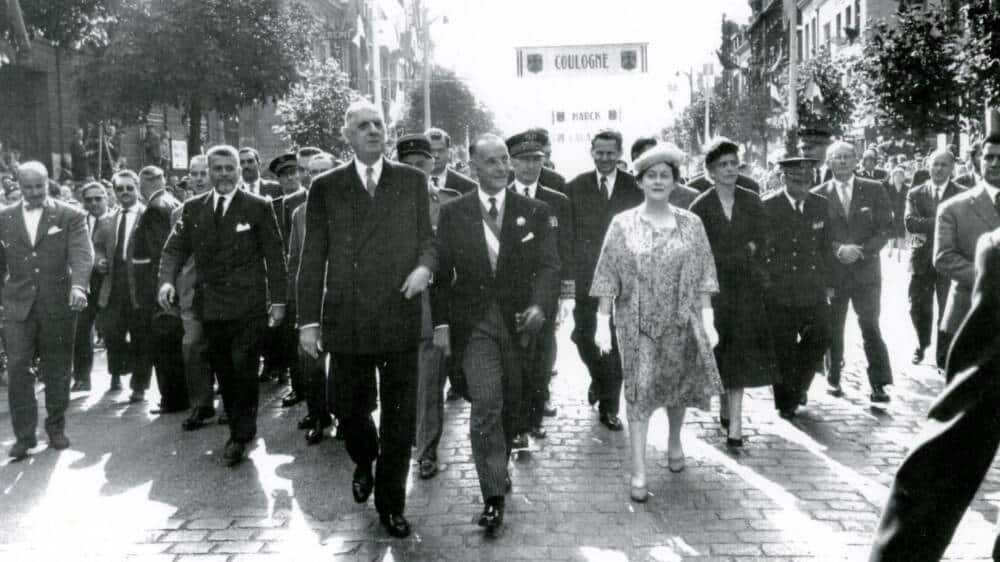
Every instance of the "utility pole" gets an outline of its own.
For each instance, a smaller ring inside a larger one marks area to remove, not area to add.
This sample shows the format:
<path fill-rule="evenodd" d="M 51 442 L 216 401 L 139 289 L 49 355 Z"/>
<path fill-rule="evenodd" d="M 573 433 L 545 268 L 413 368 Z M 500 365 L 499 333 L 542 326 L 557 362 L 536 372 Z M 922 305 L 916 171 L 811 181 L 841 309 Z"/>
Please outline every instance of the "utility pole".
<path fill-rule="evenodd" d="M 373 102 L 380 111 L 384 111 L 383 104 L 381 86 L 381 64 L 380 49 L 376 19 L 378 17 L 377 8 L 372 6 L 366 1 L 364 5 L 369 17 L 369 38 L 371 39 L 372 51 L 371 61 L 372 67 L 373 97 Z"/>
<path fill-rule="evenodd" d="M 784 6 L 785 18 L 788 23 L 788 63 L 789 67 L 788 78 L 788 106 L 787 110 L 788 120 L 786 134 L 786 154 L 794 154 L 797 149 L 798 103 L 797 85 L 798 81 L 798 38 L 797 34 L 798 20 L 798 10 L 796 0 L 784 0 Z"/>
<path fill-rule="evenodd" d="M 422 47 L 423 51 L 423 66 L 422 70 L 423 84 L 424 120 L 424 131 L 430 129 L 432 125 L 430 93 L 431 74 L 430 63 L 430 42 L 429 29 L 430 23 L 427 17 L 427 7 L 418 1 L 418 13 L 420 14 L 419 29 L 423 43 Z"/>
<path fill-rule="evenodd" d="M 713 84 L 714 80 L 712 80 L 711 75 L 706 74 L 704 77 L 704 89 L 705 111 L 704 136 L 705 142 L 708 143 L 711 137 L 710 130 L 710 106 L 713 93 Z"/>

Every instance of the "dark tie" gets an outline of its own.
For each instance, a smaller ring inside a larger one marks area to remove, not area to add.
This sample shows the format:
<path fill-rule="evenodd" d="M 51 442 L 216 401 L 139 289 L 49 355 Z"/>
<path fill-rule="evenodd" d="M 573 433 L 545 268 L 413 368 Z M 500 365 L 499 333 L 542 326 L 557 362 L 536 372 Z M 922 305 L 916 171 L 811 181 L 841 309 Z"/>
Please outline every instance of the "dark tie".
<path fill-rule="evenodd" d="M 609 195 L 607 183 L 607 177 L 602 175 L 600 183 L 600 193 L 605 201 L 609 200 Z"/>
<path fill-rule="evenodd" d="M 524 187 L 523 194 L 526 197 L 530 198 L 531 196 L 529 187 Z"/>
<path fill-rule="evenodd" d="M 215 208 L 214 217 L 215 226 L 218 228 L 220 225 L 223 219 L 225 209 L 224 205 L 225 201 L 224 197 L 220 196 L 217 196 L 217 203 Z"/>
<path fill-rule="evenodd" d="M 488 214 L 491 219 L 496 225 L 499 214 L 496 205 L 496 197 L 489 197 L 488 200 L 490 204 L 490 207 L 488 211 Z"/>
<path fill-rule="evenodd" d="M 126 257 L 126 241 L 127 211 L 123 210 L 120 216 L 120 221 L 118 226 L 117 237 L 118 247 L 115 254 L 120 257 L 124 261 Z"/>
<path fill-rule="evenodd" d="M 439 178 L 436 176 L 432 176 L 431 178 L 433 185 L 435 188 L 439 188 Z"/>

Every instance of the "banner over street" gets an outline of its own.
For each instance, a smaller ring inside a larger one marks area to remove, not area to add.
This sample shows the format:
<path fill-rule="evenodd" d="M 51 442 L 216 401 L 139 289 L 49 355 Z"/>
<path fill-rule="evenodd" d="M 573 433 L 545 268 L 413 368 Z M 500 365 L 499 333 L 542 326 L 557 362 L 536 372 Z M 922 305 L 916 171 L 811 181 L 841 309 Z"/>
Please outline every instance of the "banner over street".
<path fill-rule="evenodd" d="M 636 74 L 647 72 L 647 43 L 627 43 L 619 44 L 560 46 L 538 47 L 521 47 L 516 49 L 518 77 L 561 77 Z"/>

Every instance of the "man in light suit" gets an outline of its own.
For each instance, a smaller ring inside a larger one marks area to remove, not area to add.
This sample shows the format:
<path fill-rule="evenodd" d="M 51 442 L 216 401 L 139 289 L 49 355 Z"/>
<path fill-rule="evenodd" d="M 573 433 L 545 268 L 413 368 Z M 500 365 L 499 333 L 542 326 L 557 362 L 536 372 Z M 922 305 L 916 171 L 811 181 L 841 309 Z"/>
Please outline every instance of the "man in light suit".
<path fill-rule="evenodd" d="M 111 375 L 111 391 L 121 390 L 121 376 L 131 373 L 130 385 L 132 390 L 131 402 L 136 403 L 143 401 L 150 381 L 152 365 L 148 356 L 144 351 L 144 343 L 149 334 L 149 327 L 133 301 L 133 279 L 129 272 L 129 244 L 145 208 L 139 201 L 139 176 L 131 170 L 124 170 L 112 175 L 112 185 L 119 203 L 117 209 L 99 222 L 94 237 L 95 271 L 102 276 L 97 299 L 99 314 L 99 323 L 103 331 L 107 353 L 108 369 Z"/>
<path fill-rule="evenodd" d="M 981 235 L 1000 226 L 997 197 L 1000 192 L 1000 169 L 989 164 L 987 160 L 995 161 L 1000 152 L 1000 133 L 994 133 L 984 141 L 981 168 L 982 179 L 978 185 L 950 199 L 939 207 L 934 234 L 934 266 L 940 275 L 950 279 L 951 283 L 939 330 L 938 347 L 943 347 L 946 354 L 951 340 L 969 309 L 971 304 L 971 291 L 975 276 L 973 259 L 977 242 Z"/>
<path fill-rule="evenodd" d="M 938 207 L 945 201 L 966 190 L 950 180 L 954 166 L 954 157 L 948 150 L 941 150 L 931 156 L 931 180 L 908 190 L 904 218 L 907 229 L 914 237 L 910 260 L 911 277 L 908 290 L 911 319 L 918 337 L 918 345 L 913 354 L 912 361 L 915 365 L 923 360 L 925 349 L 930 345 L 934 303 L 936 297 L 939 319 L 943 314 L 950 280 L 936 271 L 932 262 L 933 240 Z M 947 348 L 939 331 L 936 359 L 939 367 L 944 368 Z"/>
<path fill-rule="evenodd" d="M 545 146 L 549 144 L 548 135 L 541 131 L 533 129 L 512 136 L 506 140 L 514 176 L 509 188 L 520 195 L 543 202 L 549 206 L 550 227 L 557 239 L 557 247 L 561 265 L 561 296 L 573 298 L 572 241 L 573 223 L 571 206 L 568 197 L 560 192 L 550 188 L 541 181 Z M 559 319 L 558 300 L 555 308 L 544 310 L 547 319 L 534 346 L 527 354 L 528 362 L 523 370 L 521 425 L 512 446 L 517 449 L 528 448 L 528 435 L 536 439 L 544 439 L 547 435 L 542 425 L 545 414 L 555 416 L 555 410 L 547 406 L 549 399 L 549 385 L 557 353 L 556 335 Z"/>
<path fill-rule="evenodd" d="M 619 132 L 611 130 L 597 132 L 591 143 L 591 153 L 596 169 L 580 174 L 567 184 L 565 194 L 570 198 L 573 221 L 573 234 L 572 238 L 575 296 L 573 341 L 592 378 L 587 397 L 591 405 L 598 404 L 600 422 L 612 431 L 620 431 L 624 428 L 618 416 L 622 383 L 621 361 L 613 328 L 612 351 L 608 354 L 602 354 L 594 342 L 597 324 L 598 299 L 589 296 L 594 271 L 607 230 L 614 215 L 643 203 L 643 194 L 632 175 L 617 170 L 617 163 L 622 153 L 622 138 Z"/>
<path fill-rule="evenodd" d="M 88 305 L 78 316 L 76 331 L 74 338 L 73 381 L 72 391 L 90 391 L 94 352 L 94 328 L 97 311 L 98 291 L 102 281 L 102 275 L 94 269 L 91 276 L 88 294 Z M 80 196 L 87 214 L 85 219 L 89 237 L 93 243 L 99 222 L 107 213 L 107 196 L 103 186 L 96 182 L 91 182 L 82 187 Z"/>
<path fill-rule="evenodd" d="M 434 158 L 434 167 L 429 175 L 432 188 L 445 188 L 463 193 L 473 192 L 476 188 L 476 182 L 450 168 L 450 156 L 451 138 L 447 132 L 438 128 L 430 128 L 424 134 L 431 142 L 431 151 Z"/>
<path fill-rule="evenodd" d="M 382 158 L 387 133 L 381 111 L 369 102 L 357 101 L 346 110 L 342 134 L 354 150 L 355 159 L 314 179 L 307 202 L 306 230 L 298 277 L 300 347 L 315 359 L 323 349 L 332 353 L 340 406 L 340 430 L 344 432 L 347 450 L 356 465 L 351 488 L 356 503 L 365 503 L 374 489 L 376 508 L 383 526 L 393 537 L 408 537 L 411 528 L 403 513 L 405 506 L 405 490 L 414 432 L 421 305 L 418 295 L 424 290 L 437 266 L 437 250 L 430 222 L 426 175 L 417 169 Z M 381 422 L 377 431 L 372 415 L 378 399 L 381 404 Z M 377 471 L 373 478 L 372 464 L 377 462 Z"/>
<path fill-rule="evenodd" d="M 947 360 L 947 378 L 950 382 L 931 407 L 924 429 L 898 469 L 874 539 L 870 562 L 908 562 L 916 560 L 940 560 L 962 518 L 990 468 L 1000 444 L 1000 419 L 997 415 L 997 405 L 1000 401 L 1000 307 L 1000 229 L 980 236 L 975 253 L 975 276 L 971 309 L 959 328 Z M 1000 150 L 984 157 L 983 170 L 991 167 L 994 178 L 1000 179 Z M 1000 560 L 1000 536 L 993 541 L 992 560 Z"/>
<path fill-rule="evenodd" d="M 165 187 L 163 171 L 156 166 L 148 166 L 139 171 L 140 191 L 147 204 L 146 209 L 139 218 L 128 244 L 131 255 L 129 262 L 131 289 L 133 297 L 133 305 L 140 316 L 140 325 L 148 327 L 151 334 L 154 329 L 154 318 L 160 310 L 158 303 L 158 274 L 163 247 L 171 230 L 171 214 L 181 203 Z M 144 354 L 144 360 L 151 362 L 155 370 L 157 386 L 161 397 L 159 407 L 151 412 L 163 414 L 185 412 L 189 407 L 183 360 L 183 336 L 175 338 L 143 337 L 136 353 Z M 132 382 L 134 393 L 138 383 L 133 372 Z M 149 386 L 148 371 L 145 380 L 141 382 L 144 388 Z"/>
<path fill-rule="evenodd" d="M 854 146 L 844 142 L 836 142 L 829 148 L 827 161 L 834 177 L 812 190 L 828 199 L 828 226 L 831 243 L 830 251 L 835 259 L 831 266 L 832 284 L 834 292 L 831 302 L 831 362 L 828 378 L 831 395 L 843 396 L 840 381 L 844 350 L 844 330 L 848 304 L 853 304 L 862 334 L 868 366 L 867 372 L 872 391 L 870 396 L 872 403 L 885 403 L 890 399 L 884 388 L 893 382 L 888 353 L 879 327 L 881 283 L 880 252 L 891 234 L 892 212 L 886 192 L 881 184 L 854 176 L 857 158 Z"/>
<path fill-rule="evenodd" d="M 16 441 L 9 451 L 9 457 L 22 461 L 36 445 L 37 405 L 35 397 L 35 377 L 30 368 L 35 355 L 42 357 L 41 377 L 45 384 L 46 419 L 45 426 L 51 449 L 67 449 L 71 445 L 65 434 L 65 413 L 70 398 L 70 376 L 76 315 L 86 307 L 88 287 L 93 263 L 93 248 L 86 229 L 84 213 L 48 197 L 48 171 L 39 161 L 29 161 L 18 166 L 18 182 L 24 197 L 23 201 L 0 210 L 0 286 L 5 314 L 4 337 L 8 355 L 9 403 L 13 428 Z"/>
<path fill-rule="evenodd" d="M 465 373 L 471 402 L 470 435 L 472 450 L 485 507 L 478 524 L 494 537 L 503 525 L 505 494 L 511 489 L 508 462 L 513 434 L 519 426 L 521 369 L 526 367 L 524 355 L 546 320 L 545 310 L 554 310 L 559 292 L 560 265 L 556 237 L 551 227 L 549 206 L 506 190 L 510 159 L 503 139 L 491 134 L 478 138 L 472 163 L 480 180 L 480 189 L 442 206 L 438 232 L 440 247 L 440 282 L 433 285 L 431 297 L 435 345 L 460 362 Z"/>
<path fill-rule="evenodd" d="M 256 436 L 259 387 L 256 379 L 259 366 L 258 346 L 267 326 L 277 326 L 284 320 L 287 275 L 281 237 L 272 207 L 266 199 L 239 188 L 239 156 L 234 146 L 220 145 L 208 151 L 209 176 L 214 189 L 185 203 L 180 218 L 174 226 L 165 245 L 159 269 L 158 303 L 164 310 L 176 306 L 177 295 L 175 285 L 178 272 L 190 256 L 194 256 L 198 280 L 194 298 L 194 308 L 202 322 L 208 344 L 210 367 L 219 375 L 224 405 L 229 417 L 230 436 L 222 456 L 222 462 L 231 468 L 241 462 L 248 445 Z"/>

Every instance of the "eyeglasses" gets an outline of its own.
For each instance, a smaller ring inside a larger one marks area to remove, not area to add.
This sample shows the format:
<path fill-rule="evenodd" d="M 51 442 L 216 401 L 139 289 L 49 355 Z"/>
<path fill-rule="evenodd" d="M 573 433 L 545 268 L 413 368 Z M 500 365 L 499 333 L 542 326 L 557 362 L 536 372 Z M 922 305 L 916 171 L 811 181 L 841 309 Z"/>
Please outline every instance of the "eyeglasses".
<path fill-rule="evenodd" d="M 117 192 L 121 192 L 128 191 L 130 192 L 135 191 L 135 187 L 129 184 L 130 185 L 115 185 L 113 189 Z"/>

